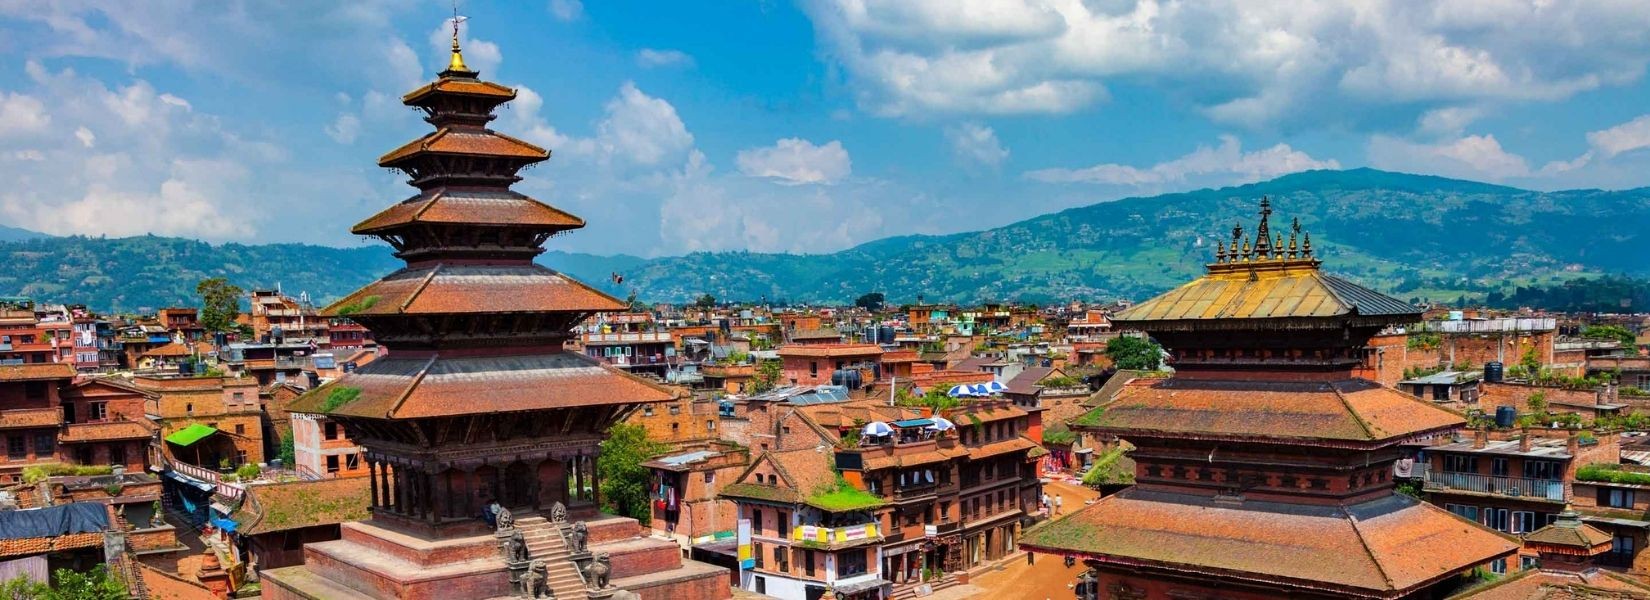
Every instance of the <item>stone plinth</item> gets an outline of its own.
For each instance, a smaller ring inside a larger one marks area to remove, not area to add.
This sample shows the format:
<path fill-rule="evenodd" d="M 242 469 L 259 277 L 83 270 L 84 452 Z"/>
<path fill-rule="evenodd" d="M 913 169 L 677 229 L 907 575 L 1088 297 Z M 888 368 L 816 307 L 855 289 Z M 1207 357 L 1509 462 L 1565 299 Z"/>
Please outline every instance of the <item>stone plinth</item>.
<path fill-rule="evenodd" d="M 263 571 L 263 597 L 274 600 L 305 599 L 325 599 L 341 597 L 339 590 L 348 590 L 361 598 L 423 600 L 459 598 L 485 598 L 509 595 L 511 591 L 507 566 L 500 556 L 497 541 L 492 534 L 433 540 L 389 529 L 367 522 L 342 524 L 342 536 L 340 540 L 306 545 L 304 549 L 305 565 Z"/>

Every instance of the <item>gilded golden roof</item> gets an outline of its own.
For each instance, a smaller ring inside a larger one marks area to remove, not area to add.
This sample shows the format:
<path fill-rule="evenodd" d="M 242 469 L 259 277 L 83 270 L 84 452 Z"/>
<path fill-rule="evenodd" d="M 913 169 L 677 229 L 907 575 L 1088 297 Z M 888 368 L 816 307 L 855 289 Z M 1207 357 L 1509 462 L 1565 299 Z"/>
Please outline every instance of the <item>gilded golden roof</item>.
<path fill-rule="evenodd" d="M 1216 263 L 1206 265 L 1206 275 L 1123 311 L 1113 319 L 1115 323 L 1298 318 L 1330 318 L 1346 316 L 1419 316 L 1420 311 L 1407 303 L 1319 270 L 1320 262 L 1313 254 L 1309 235 L 1302 234 L 1298 221 L 1293 223 L 1287 245 L 1281 235 L 1269 232 L 1270 202 L 1262 198 L 1261 217 L 1253 243 L 1240 226 L 1234 227 L 1231 245 L 1217 241 Z"/>

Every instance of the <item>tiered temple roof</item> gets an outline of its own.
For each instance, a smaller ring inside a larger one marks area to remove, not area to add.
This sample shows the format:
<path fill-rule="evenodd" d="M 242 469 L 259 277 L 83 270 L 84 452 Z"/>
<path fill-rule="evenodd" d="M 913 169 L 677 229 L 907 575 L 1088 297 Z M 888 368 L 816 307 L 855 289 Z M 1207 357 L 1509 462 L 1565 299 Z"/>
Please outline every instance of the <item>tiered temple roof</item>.
<path fill-rule="evenodd" d="M 1368 338 L 1383 328 L 1419 320 L 1420 311 L 1400 301 L 1321 271 L 1307 235 L 1294 223 L 1288 241 L 1269 230 L 1270 202 L 1263 200 L 1253 243 L 1237 227 L 1231 245 L 1221 243 L 1204 277 L 1117 314 L 1113 321 L 1119 328 L 1145 330 L 1170 350 L 1174 377 L 1131 380 L 1108 400 L 1070 422 L 1071 428 L 1133 443 L 1137 485 L 1071 515 L 1028 531 L 1020 545 L 1030 550 L 1080 557 L 1096 568 L 1107 589 L 1140 591 L 1159 581 L 1206 591 L 1237 588 L 1267 596 L 1402 598 L 1447 586 L 1457 574 L 1517 551 L 1517 541 L 1395 492 L 1390 478 L 1400 445 L 1418 443 L 1464 426 L 1463 416 L 1352 375 Z"/>

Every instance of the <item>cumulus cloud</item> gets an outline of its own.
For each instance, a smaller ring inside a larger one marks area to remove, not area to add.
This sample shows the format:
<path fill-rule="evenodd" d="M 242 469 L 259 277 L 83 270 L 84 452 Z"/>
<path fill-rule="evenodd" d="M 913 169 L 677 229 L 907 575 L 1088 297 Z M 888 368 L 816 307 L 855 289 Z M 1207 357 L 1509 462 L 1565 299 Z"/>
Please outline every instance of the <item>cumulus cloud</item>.
<path fill-rule="evenodd" d="M 0 191 L 0 220 L 52 234 L 129 235 L 151 233 L 225 240 L 248 236 L 262 217 L 260 197 L 250 182 L 251 167 L 284 160 L 284 153 L 269 142 L 226 130 L 217 116 L 197 114 L 190 102 L 139 79 L 116 87 L 68 69 L 53 72 L 37 62 L 26 63 L 30 96 L 39 99 L 54 130 L 69 132 L 37 137 L 24 159 L 36 164 L 22 168 L 0 161 L 0 176 L 17 184 Z"/>
<path fill-rule="evenodd" d="M 1623 153 L 1643 148 L 1650 147 L 1650 113 L 1613 127 L 1588 133 L 1585 137 L 1591 146 L 1607 158 Z"/>
<path fill-rule="evenodd" d="M 1504 149 L 1494 135 L 1468 135 L 1432 143 L 1422 143 L 1384 135 L 1372 136 L 1368 149 L 1369 161 L 1378 168 L 1401 171 L 1435 174 L 1459 178 L 1499 181 L 1530 176 L 1531 172 L 1527 159 Z"/>
<path fill-rule="evenodd" d="M 576 20 L 582 17 L 584 9 L 581 0 L 550 0 L 548 7 L 552 16 L 558 20 L 568 22 Z"/>
<path fill-rule="evenodd" d="M 989 166 L 997 166 L 1009 156 L 1009 151 L 1004 148 L 992 128 L 971 122 L 946 127 L 944 133 L 955 154 L 963 160 Z"/>
<path fill-rule="evenodd" d="M 1106 85 L 1115 82 L 1160 86 L 1190 99 L 1210 117 L 1225 122 L 1257 126 L 1285 119 L 1345 119 L 1345 110 L 1301 112 L 1304 103 L 1332 98 L 1354 105 L 1427 108 L 1472 101 L 1563 99 L 1581 91 L 1638 80 L 1650 59 L 1650 12 L 1632 3 L 1557 3 L 1540 0 L 1517 0 L 1439 5 L 1393 0 L 1352 3 L 1271 4 L 1226 0 L 1204 2 L 1043 0 L 813 0 L 805 3 L 827 57 L 843 69 L 863 108 L 885 115 L 919 116 L 934 112 L 981 113 L 1056 113 L 1073 111 L 1104 99 Z"/>
<path fill-rule="evenodd" d="M 691 56 L 679 50 L 643 48 L 636 53 L 636 60 L 639 65 L 645 68 L 682 66 L 691 66 L 694 62 Z"/>
<path fill-rule="evenodd" d="M 44 105 L 39 99 L 23 94 L 0 92 L 0 137 L 44 131 L 50 126 L 51 118 Z"/>
<path fill-rule="evenodd" d="M 739 152 L 735 160 L 741 173 L 751 177 L 766 178 L 785 185 L 820 184 L 830 184 L 841 180 L 851 173 L 851 160 L 847 151 L 839 142 L 834 140 L 823 145 L 815 145 L 809 141 L 797 138 L 779 139 L 773 146 L 746 149 Z"/>
<path fill-rule="evenodd" d="M 1236 136 L 1224 135 L 1216 147 L 1201 146 L 1189 154 L 1147 167 L 1106 163 L 1078 169 L 1044 169 L 1025 173 L 1027 179 L 1049 183 L 1087 183 L 1139 187 L 1204 180 L 1212 177 L 1222 184 L 1253 182 L 1295 172 L 1319 169 L 1340 169 L 1340 164 L 1334 159 L 1319 160 L 1282 143 L 1260 150 L 1245 152 Z"/>
<path fill-rule="evenodd" d="M 340 115 L 330 124 L 325 127 L 325 133 L 335 141 L 341 144 L 352 144 L 360 133 L 361 125 L 360 119 L 352 114 L 345 113 Z"/>

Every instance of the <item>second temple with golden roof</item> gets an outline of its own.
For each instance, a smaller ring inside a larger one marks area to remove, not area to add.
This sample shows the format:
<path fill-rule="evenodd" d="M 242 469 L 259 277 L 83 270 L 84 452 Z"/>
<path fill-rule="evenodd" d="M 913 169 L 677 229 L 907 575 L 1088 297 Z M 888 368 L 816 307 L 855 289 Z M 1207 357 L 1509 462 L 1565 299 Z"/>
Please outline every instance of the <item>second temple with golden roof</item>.
<path fill-rule="evenodd" d="M 1092 567 L 1091 579 L 1103 598 L 1430 598 L 1456 587 L 1473 567 L 1514 556 L 1517 541 L 1396 491 L 1392 473 L 1402 445 L 1420 443 L 1464 426 L 1463 416 L 1353 375 L 1367 340 L 1385 327 L 1418 321 L 1419 309 L 1323 271 L 1296 223 L 1287 242 L 1269 230 L 1270 204 L 1264 200 L 1253 243 L 1236 230 L 1230 246 L 1222 244 L 1204 276 L 1116 315 L 1114 325 L 1147 332 L 1171 352 L 1174 377 L 1131 381 L 1113 400 L 1071 421 L 1071 428 L 1133 443 L 1137 485 L 1071 515 L 1029 530 L 1020 543 L 1025 550 L 1076 557 Z"/>

